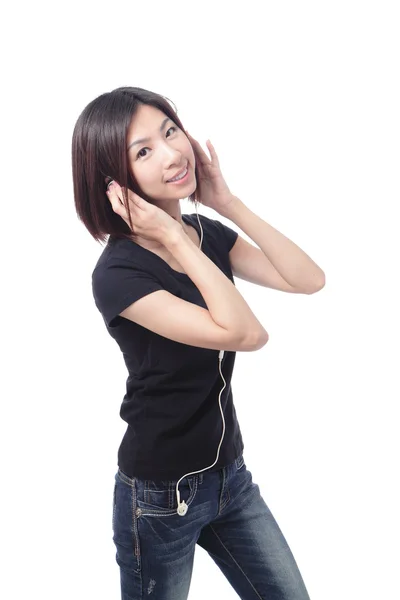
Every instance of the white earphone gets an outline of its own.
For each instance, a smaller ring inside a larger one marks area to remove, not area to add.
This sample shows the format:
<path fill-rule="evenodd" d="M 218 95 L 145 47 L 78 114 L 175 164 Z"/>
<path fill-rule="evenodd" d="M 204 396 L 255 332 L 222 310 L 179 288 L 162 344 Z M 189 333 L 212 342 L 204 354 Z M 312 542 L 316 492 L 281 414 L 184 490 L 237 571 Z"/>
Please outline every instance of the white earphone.
<path fill-rule="evenodd" d="M 219 353 L 219 368 L 221 376 L 224 382 L 224 386 L 221 390 L 219 396 L 219 403 L 223 424 L 223 431 L 220 443 L 219 444 L 217 453 L 217 457 L 213 464 L 205 468 L 198 471 L 188 473 L 181 477 L 178 481 L 176 487 L 177 502 L 178 504 L 177 511 L 178 515 L 183 516 L 187 514 L 188 507 L 184 499 L 181 503 L 179 489 L 178 489 L 180 481 L 189 475 L 199 473 L 208 469 L 214 466 L 218 460 L 219 456 L 219 451 L 224 437 L 225 431 L 225 421 L 220 399 L 222 391 L 226 388 L 226 382 L 223 376 L 221 368 L 221 362 L 224 355 L 224 351 L 222 349 Z M 198 212 L 197 207 L 198 201 L 196 200 L 195 202 L 197 217 L 201 232 L 201 236 L 199 248 L 201 249 L 203 238 L 203 231 Z"/>

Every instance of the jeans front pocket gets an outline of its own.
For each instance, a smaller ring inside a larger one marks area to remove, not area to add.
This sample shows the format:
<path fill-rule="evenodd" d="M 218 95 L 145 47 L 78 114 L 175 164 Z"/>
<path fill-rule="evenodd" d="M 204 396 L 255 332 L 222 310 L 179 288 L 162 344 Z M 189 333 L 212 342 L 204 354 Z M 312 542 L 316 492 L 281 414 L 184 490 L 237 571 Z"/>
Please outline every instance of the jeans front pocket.
<path fill-rule="evenodd" d="M 141 510 L 147 514 L 161 514 L 168 515 L 176 514 L 177 508 L 177 497 L 176 492 L 177 480 L 154 481 L 150 480 L 142 480 L 136 479 L 137 487 L 137 505 Z M 197 491 L 198 483 L 198 475 L 194 475 L 183 479 L 179 483 L 178 489 L 180 494 L 180 500 L 185 501 L 188 506 L 193 500 Z"/>

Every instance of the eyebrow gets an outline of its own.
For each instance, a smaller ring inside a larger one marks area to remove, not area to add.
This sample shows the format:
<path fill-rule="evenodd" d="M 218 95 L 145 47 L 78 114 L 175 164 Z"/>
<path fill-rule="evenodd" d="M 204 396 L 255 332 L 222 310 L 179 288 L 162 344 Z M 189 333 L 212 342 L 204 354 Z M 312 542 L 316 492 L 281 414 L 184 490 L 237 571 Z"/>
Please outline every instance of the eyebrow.
<path fill-rule="evenodd" d="M 130 144 L 127 149 L 128 152 L 132 146 L 146 142 L 150 140 L 152 138 L 148 137 L 144 137 L 146 138 L 142 138 L 138 139 Z M 162 132 L 166 124 L 170 119 L 169 117 L 168 117 L 164 119 L 161 124 L 159 129 L 161 133 Z"/>

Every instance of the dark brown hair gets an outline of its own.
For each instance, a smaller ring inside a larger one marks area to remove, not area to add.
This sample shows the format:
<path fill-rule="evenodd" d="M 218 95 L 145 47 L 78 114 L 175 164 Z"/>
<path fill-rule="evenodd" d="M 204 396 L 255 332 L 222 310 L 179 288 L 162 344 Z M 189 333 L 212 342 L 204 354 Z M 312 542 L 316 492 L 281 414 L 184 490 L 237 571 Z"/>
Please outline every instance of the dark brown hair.
<path fill-rule="evenodd" d="M 102 94 L 87 105 L 80 115 L 74 127 L 72 139 L 72 170 L 75 207 L 78 216 L 95 240 L 99 242 L 106 242 L 109 234 L 121 238 L 130 238 L 132 231 L 126 222 L 115 213 L 106 194 L 107 185 L 111 179 L 115 179 L 123 188 L 131 190 L 152 204 L 155 202 L 141 190 L 130 168 L 127 152 L 127 133 L 132 119 L 140 105 L 147 104 L 155 107 L 164 113 L 183 131 L 186 131 L 177 115 L 175 106 L 169 99 L 156 93 L 137 87 L 120 87 L 110 92 Z M 124 202 L 127 207 L 129 222 L 133 225 L 126 196 Z M 196 199 L 196 191 L 189 196 L 189 201 L 194 204 Z M 195 176 L 198 182 L 197 159 L 195 148 L 193 146 L 196 162 Z"/>

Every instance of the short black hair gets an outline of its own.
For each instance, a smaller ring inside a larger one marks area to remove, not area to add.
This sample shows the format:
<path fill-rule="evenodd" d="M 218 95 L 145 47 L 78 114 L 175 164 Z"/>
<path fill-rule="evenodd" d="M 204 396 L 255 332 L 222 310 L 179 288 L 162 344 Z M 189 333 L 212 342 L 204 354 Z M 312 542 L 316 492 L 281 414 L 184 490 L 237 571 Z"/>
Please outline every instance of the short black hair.
<path fill-rule="evenodd" d="M 96 97 L 84 108 L 75 125 L 72 138 L 72 170 L 74 199 L 77 215 L 96 241 L 105 243 L 109 235 L 120 238 L 131 238 L 132 231 L 126 222 L 114 211 L 106 193 L 108 183 L 114 178 L 124 189 L 129 189 L 151 203 L 155 202 L 141 190 L 130 168 L 127 150 L 127 133 L 133 117 L 141 105 L 151 105 L 163 112 L 183 131 L 186 131 L 177 115 L 176 107 L 168 98 L 154 92 L 137 87 L 120 87 Z M 194 205 L 197 199 L 195 190 L 188 198 Z M 196 160 L 195 176 L 198 181 L 196 148 L 192 147 Z M 130 223 L 129 204 L 126 202 L 127 209 Z"/>

